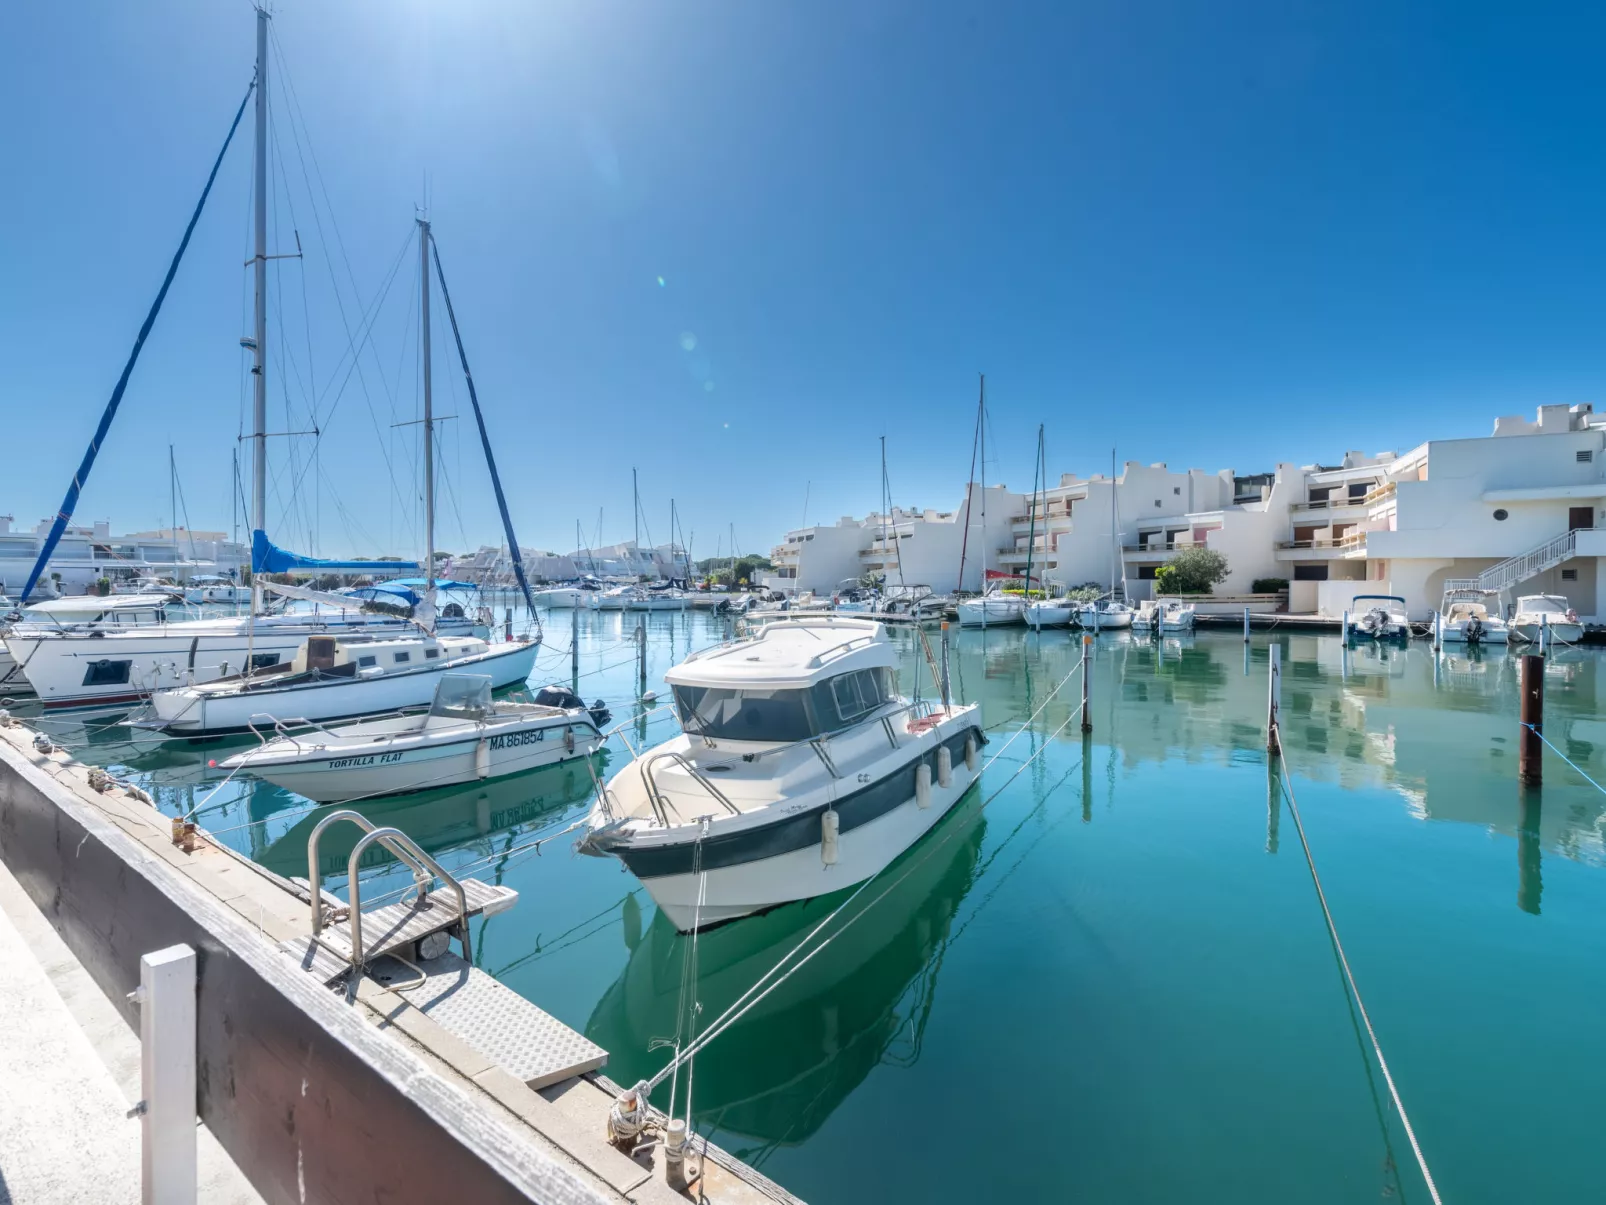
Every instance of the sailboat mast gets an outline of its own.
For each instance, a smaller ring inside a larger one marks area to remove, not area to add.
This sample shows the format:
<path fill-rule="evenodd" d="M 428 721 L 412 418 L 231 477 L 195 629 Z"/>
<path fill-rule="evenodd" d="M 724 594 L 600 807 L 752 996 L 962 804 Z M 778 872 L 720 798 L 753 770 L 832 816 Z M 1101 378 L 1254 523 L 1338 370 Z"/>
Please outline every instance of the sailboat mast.
<path fill-rule="evenodd" d="M 968 538 L 972 517 L 972 497 L 975 481 L 977 442 L 979 438 L 981 425 L 981 403 L 979 403 L 976 430 L 973 440 L 973 455 L 970 475 L 967 484 L 967 493 L 964 503 L 965 516 L 962 534 L 961 555 L 959 570 L 959 578 L 955 590 L 963 590 L 968 546 Z M 982 397 L 984 400 L 984 374 L 979 374 L 981 378 Z"/>
<path fill-rule="evenodd" d="M 1115 566 L 1119 537 L 1118 533 L 1117 502 L 1118 495 L 1116 479 L 1117 459 L 1116 449 L 1112 447 L 1111 476 L 1111 532 L 1112 536 L 1111 551 L 1111 596 L 1113 600 L 1116 580 L 1116 571 Z"/>
<path fill-rule="evenodd" d="M 639 564 L 640 552 L 640 511 L 638 478 L 637 469 L 632 467 L 634 532 L 632 554 L 632 571 L 636 569 Z"/>
<path fill-rule="evenodd" d="M 254 171 L 254 260 L 253 393 L 252 529 L 253 533 L 266 530 L 266 391 L 267 231 L 267 166 L 268 52 L 268 12 L 260 6 L 256 9 L 257 23 Z M 253 597 L 257 592 L 253 573 Z"/>
<path fill-rule="evenodd" d="M 175 560 L 177 557 L 177 526 L 176 517 L 177 513 L 176 492 L 176 468 L 173 444 L 169 443 L 170 478 L 170 514 L 172 518 L 170 524 L 170 534 L 173 541 Z"/>
<path fill-rule="evenodd" d="M 427 220 L 420 218 L 417 222 L 419 230 L 420 266 L 420 337 L 423 386 L 425 549 L 426 599 L 432 601 L 435 584 L 434 557 L 434 463 L 430 326 L 430 287 L 429 258 L 430 226 Z"/>

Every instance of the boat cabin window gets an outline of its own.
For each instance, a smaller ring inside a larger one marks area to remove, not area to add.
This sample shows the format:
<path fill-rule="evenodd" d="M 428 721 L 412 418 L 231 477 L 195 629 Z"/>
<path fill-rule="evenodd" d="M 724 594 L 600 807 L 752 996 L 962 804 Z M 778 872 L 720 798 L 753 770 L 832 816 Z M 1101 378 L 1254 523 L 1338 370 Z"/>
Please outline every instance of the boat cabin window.
<path fill-rule="evenodd" d="M 405 651 L 395 652 L 393 659 L 396 664 L 406 663 L 410 661 L 410 652 Z"/>
<path fill-rule="evenodd" d="M 439 656 L 439 648 L 427 648 L 425 651 L 425 659 L 437 659 Z"/>
<path fill-rule="evenodd" d="M 114 685 L 126 684 L 130 681 L 131 660 L 95 660 L 88 663 L 83 681 L 83 686 Z"/>
<path fill-rule="evenodd" d="M 822 731 L 833 731 L 852 724 L 896 698 L 891 670 L 883 666 L 835 676 L 813 687 L 815 711 Z"/>
<path fill-rule="evenodd" d="M 816 735 L 808 709 L 808 691 L 800 689 L 736 689 L 685 685 L 672 688 L 683 729 L 689 734 L 707 738 L 767 742 L 789 742 L 808 739 Z"/>
<path fill-rule="evenodd" d="M 363 655 L 358 658 L 358 666 L 362 668 L 377 666 L 377 655 Z"/>

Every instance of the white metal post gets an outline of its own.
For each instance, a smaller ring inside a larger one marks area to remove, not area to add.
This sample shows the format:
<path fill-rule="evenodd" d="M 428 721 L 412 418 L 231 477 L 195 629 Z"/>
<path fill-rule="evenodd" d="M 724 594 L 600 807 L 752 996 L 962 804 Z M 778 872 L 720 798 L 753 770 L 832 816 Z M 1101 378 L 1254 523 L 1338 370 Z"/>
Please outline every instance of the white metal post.
<path fill-rule="evenodd" d="M 1280 754 L 1280 732 L 1279 728 L 1280 710 L 1280 645 L 1274 642 L 1269 647 L 1269 689 L 1267 735 L 1267 749 L 1269 754 Z"/>
<path fill-rule="evenodd" d="M 1245 643 L 1249 643 L 1251 638 L 1250 633 L 1250 615 L 1249 608 L 1246 606 L 1243 613 L 1243 639 Z"/>
<path fill-rule="evenodd" d="M 141 957 L 141 983 L 135 998 L 140 1007 L 142 1101 L 139 1106 L 142 1131 L 142 1205 L 192 1205 L 197 1199 L 196 1080 L 196 953 L 190 946 L 180 944 Z"/>

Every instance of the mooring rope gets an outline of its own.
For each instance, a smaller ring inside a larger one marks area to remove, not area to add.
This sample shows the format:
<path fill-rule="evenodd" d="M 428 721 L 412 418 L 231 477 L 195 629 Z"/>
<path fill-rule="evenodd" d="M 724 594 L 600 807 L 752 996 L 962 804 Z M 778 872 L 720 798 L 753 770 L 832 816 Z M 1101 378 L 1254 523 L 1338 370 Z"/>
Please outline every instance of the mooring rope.
<path fill-rule="evenodd" d="M 1606 795 L 1606 787 L 1604 787 L 1581 768 L 1556 746 L 1533 724 L 1525 723 L 1520 726 L 1530 730 L 1549 748 L 1571 768 L 1599 791 Z"/>
<path fill-rule="evenodd" d="M 800 969 L 895 889 L 920 865 L 962 830 L 963 826 L 956 826 L 935 843 L 926 847 L 889 886 L 785 971 L 781 971 L 807 944 L 879 879 L 881 870 L 870 876 L 780 959 L 698 1037 L 653 1076 L 632 1090 L 645 1096 L 676 1071 L 680 1063 L 693 1057 Z M 1053 740 L 1081 715 L 1083 705 L 1079 702 L 1063 722 L 1031 756 L 1022 761 L 1002 784 L 984 799 L 977 811 L 982 811 L 1052 744 Z M 1083 657 L 1044 698 L 1032 715 L 978 771 L 976 781 L 1037 718 L 1086 660 L 1085 651 Z"/>
<path fill-rule="evenodd" d="M 1328 930 L 1356 1006 L 1430 1195 L 1435 1205 L 1442 1205 L 1442 1201 L 1402 1099 L 1383 1052 L 1343 946 L 1317 870 L 1292 786 L 1286 762 L 1280 752 L 1276 755 L 1280 781 L 1290 809 Z M 1279 750 L 1284 747 L 1280 725 L 1272 724 Z"/>

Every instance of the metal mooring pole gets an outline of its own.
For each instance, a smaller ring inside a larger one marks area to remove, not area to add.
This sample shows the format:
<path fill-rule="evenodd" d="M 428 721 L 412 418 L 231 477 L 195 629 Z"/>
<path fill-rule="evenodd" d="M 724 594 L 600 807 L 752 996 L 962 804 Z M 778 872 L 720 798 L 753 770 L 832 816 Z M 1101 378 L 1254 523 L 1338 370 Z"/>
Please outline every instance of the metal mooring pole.
<path fill-rule="evenodd" d="M 196 1082 L 196 953 L 190 946 L 181 944 L 142 956 L 140 986 L 131 996 L 140 1009 L 142 1098 L 130 1115 L 140 1116 L 142 1135 L 142 1205 L 194 1205 L 197 1199 Z"/>
<path fill-rule="evenodd" d="M 1521 695 L 1519 745 L 1519 781 L 1525 785 L 1538 786 L 1542 781 L 1542 744 L 1544 677 L 1544 658 L 1536 654 L 1524 654 L 1521 659 Z"/>
<path fill-rule="evenodd" d="M 1090 706 L 1090 684 L 1089 686 L 1091 656 L 1093 644 L 1093 636 L 1084 634 L 1082 639 L 1084 655 L 1082 665 L 1082 703 L 1081 730 L 1084 734 L 1091 733 L 1092 729 Z"/>
<path fill-rule="evenodd" d="M 579 611 L 578 598 L 571 610 L 571 675 L 572 683 L 571 688 L 577 692 L 579 676 L 578 619 Z"/>
<path fill-rule="evenodd" d="M 1280 682 L 1281 676 L 1280 645 L 1274 642 L 1269 647 L 1269 688 L 1267 734 L 1267 752 L 1271 755 L 1280 755 L 1280 735 L 1279 731 L 1280 709 Z"/>
<path fill-rule="evenodd" d="M 949 655 L 950 646 L 949 624 L 947 620 L 942 620 L 941 625 L 941 685 L 942 703 L 945 714 L 949 712 L 950 704 Z"/>

